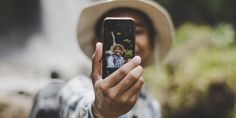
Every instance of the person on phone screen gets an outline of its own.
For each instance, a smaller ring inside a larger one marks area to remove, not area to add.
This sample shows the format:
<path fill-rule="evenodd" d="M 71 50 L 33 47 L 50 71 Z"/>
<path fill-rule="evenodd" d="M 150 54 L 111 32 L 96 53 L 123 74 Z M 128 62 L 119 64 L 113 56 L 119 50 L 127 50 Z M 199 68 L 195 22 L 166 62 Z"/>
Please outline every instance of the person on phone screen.
<path fill-rule="evenodd" d="M 106 57 L 107 61 L 106 59 L 107 65 L 107 70 L 106 74 L 109 75 L 122 66 L 125 62 L 124 57 L 123 59 L 123 54 L 125 49 L 123 45 L 119 44 L 115 44 L 111 46 L 111 48 L 112 54 L 111 54 Z"/>
<path fill-rule="evenodd" d="M 161 118 L 160 106 L 159 102 L 148 95 L 143 87 L 145 79 L 142 77 L 143 69 L 151 65 L 155 65 L 163 59 L 171 47 L 174 36 L 174 29 L 169 15 L 165 9 L 156 2 L 149 0 L 103 0 L 105 1 L 100 1 L 86 7 L 81 13 L 78 25 L 77 34 L 80 47 L 87 56 L 91 58 L 92 62 L 91 77 L 80 75 L 72 79 L 63 86 L 57 94 L 59 102 L 58 109 L 60 118 L 139 118 Z M 100 43 L 102 39 L 102 30 L 103 20 L 107 17 L 130 17 L 134 19 L 136 28 L 135 37 L 135 52 L 136 56 L 122 66 L 106 78 L 102 79 L 102 66 L 101 62 L 102 56 L 102 43 Z M 34 114 L 35 110 L 32 110 L 32 114 Z"/>

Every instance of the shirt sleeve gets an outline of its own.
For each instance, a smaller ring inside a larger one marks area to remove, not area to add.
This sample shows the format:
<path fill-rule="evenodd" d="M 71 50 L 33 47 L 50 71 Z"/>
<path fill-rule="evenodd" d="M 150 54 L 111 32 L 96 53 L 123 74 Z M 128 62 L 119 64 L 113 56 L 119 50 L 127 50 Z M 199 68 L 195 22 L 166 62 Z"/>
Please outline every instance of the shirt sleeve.
<path fill-rule="evenodd" d="M 84 76 L 79 76 L 69 81 L 61 90 L 59 94 L 60 102 L 60 118 L 94 118 L 91 107 L 94 100 L 94 95 L 93 88 L 91 80 Z"/>
<path fill-rule="evenodd" d="M 114 68 L 116 66 L 114 64 L 112 55 L 108 57 L 107 60 L 107 68 Z"/>
<path fill-rule="evenodd" d="M 144 90 L 143 88 L 136 103 L 132 110 L 129 113 L 128 111 L 127 118 L 139 117 L 137 118 L 161 118 L 161 107 L 159 102 L 155 99 L 150 96 L 147 96 L 145 88 Z"/>
<path fill-rule="evenodd" d="M 159 102 L 155 100 L 152 100 L 150 104 L 151 104 L 153 109 L 152 110 L 155 117 L 156 118 L 161 118 L 161 107 Z M 154 117 L 153 116 L 153 118 L 154 118 Z"/>

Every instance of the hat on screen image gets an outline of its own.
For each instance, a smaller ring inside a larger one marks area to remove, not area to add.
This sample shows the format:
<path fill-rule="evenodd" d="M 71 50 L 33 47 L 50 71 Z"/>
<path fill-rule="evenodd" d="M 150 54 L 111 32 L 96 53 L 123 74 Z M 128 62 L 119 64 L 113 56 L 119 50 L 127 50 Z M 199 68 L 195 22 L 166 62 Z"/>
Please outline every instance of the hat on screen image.
<path fill-rule="evenodd" d="M 115 50 L 115 48 L 118 47 L 120 47 L 121 51 L 121 54 L 123 54 L 125 50 L 124 46 L 120 44 L 114 44 L 111 46 L 111 50 L 114 54 Z"/>

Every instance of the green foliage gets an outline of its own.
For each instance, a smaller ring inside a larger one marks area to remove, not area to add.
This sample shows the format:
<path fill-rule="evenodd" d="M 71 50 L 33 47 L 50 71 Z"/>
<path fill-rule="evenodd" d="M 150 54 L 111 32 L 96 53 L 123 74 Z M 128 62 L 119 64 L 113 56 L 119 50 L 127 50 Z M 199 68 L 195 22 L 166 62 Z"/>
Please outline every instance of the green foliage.
<path fill-rule="evenodd" d="M 226 47 L 233 43 L 235 35 L 234 32 L 232 25 L 223 23 L 220 24 L 215 27 L 211 27 L 204 25 L 194 25 L 190 23 L 183 24 L 185 25 L 180 26 L 176 32 L 176 39 L 175 46 L 182 46 L 184 42 L 188 41 L 189 40 L 197 40 L 197 39 L 201 40 L 201 39 L 205 40 L 205 42 L 209 41 L 215 44 L 212 45 L 219 47 Z"/>
<path fill-rule="evenodd" d="M 133 51 L 131 50 L 125 50 L 124 55 L 124 57 L 126 60 L 129 59 L 133 57 Z"/>
<path fill-rule="evenodd" d="M 221 24 L 214 27 L 195 25 L 188 23 L 181 26 L 177 31 L 175 44 L 170 55 L 167 59 L 172 60 L 173 61 L 167 61 L 157 68 L 155 67 L 150 67 L 145 70 L 145 82 L 152 94 L 158 98 L 162 104 L 164 117 L 171 118 L 171 117 L 178 118 L 186 117 L 191 118 L 199 117 L 203 118 L 208 117 L 221 118 L 221 116 L 227 116 L 227 118 L 236 118 L 236 107 L 231 114 L 231 112 L 234 106 L 236 106 L 235 100 L 236 94 L 236 47 L 232 45 L 234 38 L 234 30 L 230 24 Z M 181 53 L 186 53 L 184 57 L 178 57 Z M 194 114 L 198 108 L 198 116 Z M 175 51 L 180 49 L 177 54 L 174 54 Z M 182 58 L 180 61 L 176 58 Z M 215 94 L 214 91 L 218 91 Z M 202 117 L 201 114 L 205 114 Z"/>
<path fill-rule="evenodd" d="M 236 16 L 234 12 L 232 11 L 236 11 L 236 4 L 235 0 L 154 0 L 156 1 L 163 5 L 170 13 L 176 25 L 179 26 L 187 21 L 190 21 L 196 23 L 216 24 L 223 22 L 229 22 L 235 25 L 236 23 Z"/>

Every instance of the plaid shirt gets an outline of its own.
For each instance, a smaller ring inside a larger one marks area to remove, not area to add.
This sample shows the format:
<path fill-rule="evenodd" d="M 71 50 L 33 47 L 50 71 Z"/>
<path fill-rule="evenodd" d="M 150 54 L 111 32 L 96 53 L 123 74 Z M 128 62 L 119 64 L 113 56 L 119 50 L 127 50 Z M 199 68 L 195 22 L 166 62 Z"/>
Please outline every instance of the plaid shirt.
<path fill-rule="evenodd" d="M 91 80 L 84 76 L 79 76 L 69 81 L 68 84 L 63 87 L 60 92 L 60 118 L 94 118 L 93 114 L 91 110 L 91 105 L 94 99 L 94 95 L 93 88 Z M 146 95 L 144 90 L 142 90 L 140 95 L 134 107 L 126 114 L 119 117 L 120 118 L 159 118 L 161 117 L 160 110 L 160 106 L 158 102 L 151 98 L 147 96 Z"/>
<path fill-rule="evenodd" d="M 107 60 L 107 68 L 120 68 L 124 63 L 125 62 L 122 56 L 113 54 L 109 56 Z"/>

